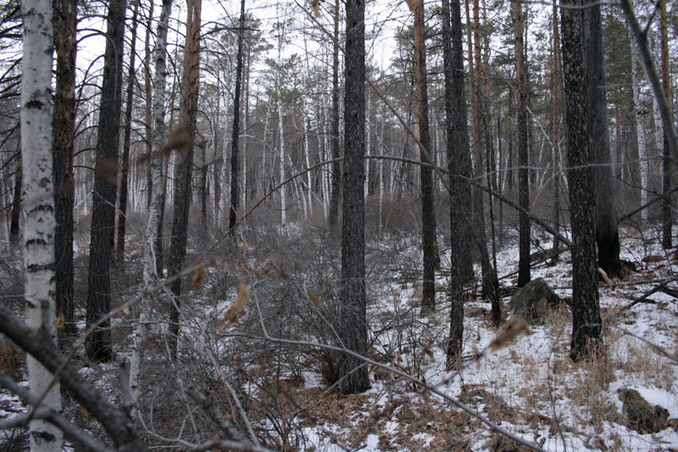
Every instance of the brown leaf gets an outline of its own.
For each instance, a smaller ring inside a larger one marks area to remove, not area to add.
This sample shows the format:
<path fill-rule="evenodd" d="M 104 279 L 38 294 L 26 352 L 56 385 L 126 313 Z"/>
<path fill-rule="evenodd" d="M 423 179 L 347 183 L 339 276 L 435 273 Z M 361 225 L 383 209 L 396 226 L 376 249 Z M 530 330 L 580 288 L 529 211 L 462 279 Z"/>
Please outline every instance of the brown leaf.
<path fill-rule="evenodd" d="M 55 328 L 58 329 L 63 329 L 65 326 L 65 319 L 63 313 L 60 313 L 56 320 L 55 324 Z"/>
<path fill-rule="evenodd" d="M 196 270 L 192 278 L 193 284 L 193 289 L 196 290 L 200 288 L 202 282 L 206 276 L 207 274 L 206 268 L 204 264 L 205 263 L 201 263 L 200 267 Z"/>
<path fill-rule="evenodd" d="M 190 144 L 190 139 L 187 128 L 184 124 L 170 131 L 166 140 L 159 152 L 166 156 L 168 156 L 174 150 L 186 147 Z"/>
<path fill-rule="evenodd" d="M 492 340 L 489 346 L 490 350 L 495 351 L 506 346 L 516 338 L 518 334 L 524 331 L 528 334 L 531 334 L 527 324 L 524 320 L 518 320 L 520 321 L 513 322 L 508 325 L 504 331 Z"/>
<path fill-rule="evenodd" d="M 246 286 L 243 282 L 240 282 L 239 287 L 239 291 L 235 301 L 225 314 L 226 319 L 231 323 L 236 321 L 238 312 L 244 307 L 248 300 L 250 296 L 250 294 Z"/>

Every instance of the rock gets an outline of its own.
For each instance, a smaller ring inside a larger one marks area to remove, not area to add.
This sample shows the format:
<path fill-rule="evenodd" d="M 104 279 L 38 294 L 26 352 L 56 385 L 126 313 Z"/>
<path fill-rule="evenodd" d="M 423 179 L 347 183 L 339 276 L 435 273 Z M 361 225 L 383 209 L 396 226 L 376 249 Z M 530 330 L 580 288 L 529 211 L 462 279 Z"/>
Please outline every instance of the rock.
<path fill-rule="evenodd" d="M 669 413 L 666 409 L 658 405 L 653 406 L 643 398 L 637 390 L 631 389 L 622 389 L 618 390 L 620 399 L 623 403 L 623 407 L 622 412 L 626 415 L 628 422 L 627 426 L 637 431 L 642 434 L 647 433 L 656 433 L 664 429 L 667 425 Z"/>
<path fill-rule="evenodd" d="M 524 318 L 527 322 L 541 321 L 547 313 L 560 307 L 562 303 L 560 297 L 556 294 L 553 291 L 543 279 L 539 278 L 532 281 L 527 284 L 514 294 L 509 303 L 509 308 L 513 315 Z"/>

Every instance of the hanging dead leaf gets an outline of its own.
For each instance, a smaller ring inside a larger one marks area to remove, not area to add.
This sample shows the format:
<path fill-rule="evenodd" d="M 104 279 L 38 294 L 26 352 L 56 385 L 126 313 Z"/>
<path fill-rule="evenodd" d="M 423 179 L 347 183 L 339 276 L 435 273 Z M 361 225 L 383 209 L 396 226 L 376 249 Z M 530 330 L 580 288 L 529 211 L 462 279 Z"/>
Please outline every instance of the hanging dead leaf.
<path fill-rule="evenodd" d="M 318 7 L 320 2 L 320 0 L 312 0 L 312 5 L 315 17 L 317 18 L 319 15 Z"/>
<path fill-rule="evenodd" d="M 239 291 L 235 301 L 225 314 L 226 319 L 231 323 L 236 321 L 238 312 L 244 307 L 250 296 L 250 294 L 246 286 L 243 282 L 240 282 L 239 287 Z"/>
<path fill-rule="evenodd" d="M 130 314 L 130 310 L 129 306 L 124 306 L 123 308 L 123 312 L 125 315 L 129 315 Z"/>
<path fill-rule="evenodd" d="M 277 276 L 282 279 L 288 279 L 289 277 L 285 271 L 281 268 L 276 268 Z"/>
<path fill-rule="evenodd" d="M 434 359 L 434 354 L 432 350 L 430 348 L 426 347 L 422 350 L 423 352 L 423 353 L 427 355 L 432 359 Z"/>
<path fill-rule="evenodd" d="M 194 274 L 192 278 L 193 284 L 193 289 L 196 290 L 200 288 L 202 282 L 206 276 L 207 274 L 206 268 L 203 262 L 200 266 L 194 273 Z"/>
<path fill-rule="evenodd" d="M 55 328 L 58 329 L 63 329 L 65 326 L 65 319 L 63 313 L 60 313 L 56 320 L 55 324 Z"/>
<path fill-rule="evenodd" d="M 180 149 L 189 145 L 191 141 L 189 136 L 187 127 L 184 124 L 170 131 L 166 140 L 159 152 L 167 156 L 174 150 Z"/>
<path fill-rule="evenodd" d="M 504 331 L 492 340 L 489 346 L 490 350 L 495 351 L 506 346 L 514 340 L 520 333 L 524 331 L 528 334 L 531 334 L 527 324 L 524 320 L 519 320 L 508 325 Z"/>

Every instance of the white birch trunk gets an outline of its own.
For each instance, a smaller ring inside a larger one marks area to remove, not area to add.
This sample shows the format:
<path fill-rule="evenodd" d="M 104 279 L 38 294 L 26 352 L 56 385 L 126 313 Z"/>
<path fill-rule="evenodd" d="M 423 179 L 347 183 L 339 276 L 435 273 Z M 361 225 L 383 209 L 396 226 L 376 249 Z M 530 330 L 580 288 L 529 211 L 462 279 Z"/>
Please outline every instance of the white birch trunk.
<path fill-rule="evenodd" d="M 153 150 L 150 163 L 153 188 L 145 235 L 143 270 L 144 287 L 148 290 L 156 283 L 159 277 L 156 272 L 156 257 L 154 253 L 154 248 L 162 205 L 162 188 L 164 184 L 163 172 L 164 154 L 163 149 L 165 137 L 165 129 L 166 63 L 167 32 L 172 6 L 172 0 L 164 0 L 158 24 L 157 39 L 154 50 L 154 59 L 156 63 L 154 80 L 153 109 L 154 120 L 153 141 Z M 148 329 L 147 323 L 148 317 L 147 310 L 151 300 L 146 300 L 140 304 L 141 308 L 137 327 L 135 331 L 132 353 L 130 361 L 130 389 L 133 397 L 133 401 L 136 405 L 140 395 L 140 372 L 143 355 L 143 344 L 147 335 Z"/>
<path fill-rule="evenodd" d="M 23 56 L 21 102 L 21 141 L 23 192 L 23 245 L 24 285 L 26 307 L 26 322 L 32 328 L 41 332 L 46 340 L 56 343 L 55 315 L 56 305 L 54 232 L 56 227 L 53 195 L 52 144 L 52 100 L 51 79 L 53 43 L 52 16 L 52 3 L 46 0 L 23 0 L 22 4 L 23 28 Z M 29 390 L 37 397 L 45 396 L 41 404 L 56 411 L 61 411 L 60 387 L 58 383 L 50 387 L 53 378 L 51 373 L 29 355 L 27 359 Z M 31 420 L 30 427 L 30 451 L 61 451 L 63 446 L 63 434 L 58 428 L 43 420 Z"/>

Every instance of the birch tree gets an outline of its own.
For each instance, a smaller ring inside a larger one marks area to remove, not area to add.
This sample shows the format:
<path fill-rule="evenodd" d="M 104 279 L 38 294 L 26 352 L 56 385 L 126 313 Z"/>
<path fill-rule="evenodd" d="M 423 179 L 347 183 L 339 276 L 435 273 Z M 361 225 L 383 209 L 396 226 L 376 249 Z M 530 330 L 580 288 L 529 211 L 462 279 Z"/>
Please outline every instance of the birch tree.
<path fill-rule="evenodd" d="M 21 105 L 21 141 L 23 193 L 23 243 L 24 291 L 26 303 L 26 321 L 29 327 L 36 331 L 44 342 L 56 343 L 55 315 L 56 301 L 54 236 L 56 225 L 53 192 L 52 129 L 51 119 L 52 109 L 51 77 L 53 41 L 52 8 L 51 2 L 44 0 L 23 0 L 22 5 L 23 25 L 23 55 Z M 30 354 L 27 359 L 28 377 L 30 390 L 37 397 L 44 396 L 43 405 L 57 411 L 61 410 L 60 389 L 58 384 L 51 385 L 52 375 Z M 30 424 L 30 446 L 32 451 L 62 451 L 62 431 L 46 421 L 34 419 Z"/>

